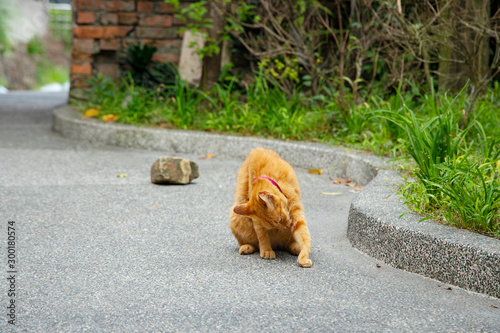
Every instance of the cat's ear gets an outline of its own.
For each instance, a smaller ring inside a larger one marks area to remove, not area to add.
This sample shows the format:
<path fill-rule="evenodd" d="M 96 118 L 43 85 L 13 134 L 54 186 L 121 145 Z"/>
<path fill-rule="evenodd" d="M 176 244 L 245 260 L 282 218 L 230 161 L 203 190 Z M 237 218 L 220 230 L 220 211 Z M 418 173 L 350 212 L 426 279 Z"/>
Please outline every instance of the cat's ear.
<path fill-rule="evenodd" d="M 246 216 L 253 215 L 254 213 L 254 212 L 250 207 L 248 203 L 244 204 L 242 204 L 236 205 L 233 209 L 233 211 L 237 214 Z"/>
<path fill-rule="evenodd" d="M 274 196 L 270 193 L 266 191 L 260 191 L 258 194 L 260 199 L 265 203 L 268 208 L 270 208 L 274 207 L 275 203 L 274 200 Z"/>

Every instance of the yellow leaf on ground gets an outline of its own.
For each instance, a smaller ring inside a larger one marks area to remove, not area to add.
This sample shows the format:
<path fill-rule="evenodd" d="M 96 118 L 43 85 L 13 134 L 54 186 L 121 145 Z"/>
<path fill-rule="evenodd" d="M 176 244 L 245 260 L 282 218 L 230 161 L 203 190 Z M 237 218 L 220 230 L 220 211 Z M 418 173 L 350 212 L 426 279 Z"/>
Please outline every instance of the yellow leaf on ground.
<path fill-rule="evenodd" d="M 314 174 L 322 175 L 324 171 L 319 169 L 311 169 L 310 168 L 309 173 Z"/>
<path fill-rule="evenodd" d="M 99 115 L 99 110 L 92 108 L 86 110 L 85 115 L 87 117 L 95 117 Z"/>
<path fill-rule="evenodd" d="M 349 187 L 357 187 L 358 185 L 357 181 L 355 184 L 346 184 L 348 183 L 344 184 Z"/>
<path fill-rule="evenodd" d="M 117 174 L 117 177 L 120 178 L 124 178 L 128 176 L 127 174 Z"/>
<path fill-rule="evenodd" d="M 216 156 L 215 155 L 207 154 L 206 153 L 206 158 L 210 158 L 208 159 L 212 158 L 215 158 Z"/>
<path fill-rule="evenodd" d="M 333 182 L 333 184 L 336 184 L 349 183 L 353 180 L 349 179 L 345 179 L 337 178 L 339 179 L 335 179 Z"/>
<path fill-rule="evenodd" d="M 118 116 L 119 115 L 111 114 L 107 114 L 109 115 L 104 115 L 102 116 L 102 120 L 105 122 L 115 122 L 117 120 Z"/>

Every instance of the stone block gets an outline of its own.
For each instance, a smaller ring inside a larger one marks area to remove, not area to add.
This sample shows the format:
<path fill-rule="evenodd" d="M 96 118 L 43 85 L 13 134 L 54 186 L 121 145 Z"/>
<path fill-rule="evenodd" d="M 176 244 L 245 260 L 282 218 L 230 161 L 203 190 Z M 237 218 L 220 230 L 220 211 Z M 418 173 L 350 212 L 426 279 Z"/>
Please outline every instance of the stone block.
<path fill-rule="evenodd" d="M 203 35 L 193 33 L 187 29 L 184 34 L 181 51 L 179 63 L 179 73 L 182 79 L 187 81 L 191 84 L 196 85 L 200 82 L 202 73 L 202 62 L 200 59 L 199 55 L 196 51 L 197 48 L 203 48 L 205 41 Z M 196 43 L 196 46 L 191 47 L 192 43 Z"/>
<path fill-rule="evenodd" d="M 155 184 L 187 184 L 194 179 L 199 177 L 198 165 L 194 162 L 182 158 L 172 157 L 161 157 L 151 166 L 151 182 Z"/>

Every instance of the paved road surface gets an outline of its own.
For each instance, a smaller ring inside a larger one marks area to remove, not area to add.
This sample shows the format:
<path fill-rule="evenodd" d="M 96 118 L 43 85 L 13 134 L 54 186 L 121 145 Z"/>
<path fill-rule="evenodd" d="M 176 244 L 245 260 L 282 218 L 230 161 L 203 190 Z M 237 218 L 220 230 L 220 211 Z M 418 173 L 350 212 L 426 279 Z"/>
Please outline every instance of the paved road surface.
<path fill-rule="evenodd" d="M 62 138 L 51 131 L 51 108 L 65 102 L 65 96 L 58 93 L 13 93 L 0 96 L 0 223 L 3 263 L 7 260 L 7 221 L 15 221 L 16 248 L 15 301 L 16 326 L 9 325 L 6 308 L 10 303 L 7 265 L 2 265 L 0 331 L 60 332 L 233 331 L 297 332 L 302 331 L 369 332 L 500 332 L 500 300 L 469 292 L 387 266 L 353 249 L 346 238 L 348 207 L 354 195 L 347 186 L 332 184 L 328 177 L 309 174 L 304 170 L 297 170 L 313 243 L 311 269 L 298 268 L 295 257 L 279 251 L 275 260 L 265 261 L 257 255 L 239 256 L 237 244 L 228 227 L 228 210 L 232 203 L 236 173 L 243 161 L 178 154 L 199 163 L 201 177 L 188 186 L 157 186 L 149 182 L 149 168 L 158 156 L 174 153 L 168 152 L 130 150 L 113 147 L 96 147 Z M 336 196 L 323 195 L 322 192 L 342 192 Z M 116 174 L 127 174 L 123 179 Z"/>

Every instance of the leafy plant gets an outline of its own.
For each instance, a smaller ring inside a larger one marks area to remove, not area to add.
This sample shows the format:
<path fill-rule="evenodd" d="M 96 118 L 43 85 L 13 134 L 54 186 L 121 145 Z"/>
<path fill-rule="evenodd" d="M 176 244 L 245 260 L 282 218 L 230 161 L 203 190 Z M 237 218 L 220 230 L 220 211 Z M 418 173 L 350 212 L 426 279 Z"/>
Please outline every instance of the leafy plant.
<path fill-rule="evenodd" d="M 152 45 L 143 45 L 139 42 L 135 45 L 129 46 L 124 59 L 125 65 L 128 69 L 126 72 L 127 77 L 134 81 L 135 85 L 136 85 L 148 88 L 156 88 L 160 85 L 165 86 L 173 83 L 177 74 L 176 69 L 171 64 L 165 63 L 158 63 L 153 60 L 153 56 L 158 49 Z"/>
<path fill-rule="evenodd" d="M 58 40 L 62 41 L 64 44 L 64 49 L 66 53 L 71 54 L 72 42 L 72 12 L 71 8 L 65 9 L 53 8 L 49 5 L 50 10 L 50 14 L 49 23 L 50 24 L 51 36 Z"/>
<path fill-rule="evenodd" d="M 170 4 L 173 6 L 174 16 L 183 22 L 183 27 L 177 31 L 179 33 L 183 33 L 188 30 L 195 34 L 203 35 L 204 45 L 190 45 L 190 47 L 195 47 L 196 51 L 200 56 L 200 58 L 216 55 L 220 53 L 220 42 L 229 37 L 222 31 L 219 32 L 220 38 L 212 38 L 206 31 L 213 28 L 213 20 L 207 17 L 209 2 L 207 1 L 199 1 L 190 3 L 181 8 L 179 0 L 165 0 L 165 2 Z"/>
<path fill-rule="evenodd" d="M 428 120 L 424 121 L 419 120 L 414 112 L 410 109 L 406 107 L 404 112 L 392 112 L 380 111 L 379 116 L 393 123 L 405 131 L 407 137 L 405 147 L 418 166 L 416 174 L 420 181 L 425 184 L 429 184 L 436 181 L 441 175 L 441 171 L 437 166 L 445 162 L 456 158 L 468 132 L 472 126 L 470 125 L 464 130 L 460 130 L 460 122 L 462 118 L 462 112 L 453 110 L 453 102 L 448 99 L 444 98 L 449 103 L 446 109 L 442 111 L 441 115 L 435 116 Z M 431 185 L 428 190 L 433 192 Z"/>
<path fill-rule="evenodd" d="M 174 124 L 177 128 L 188 129 L 195 125 L 197 119 L 198 109 L 199 105 L 206 95 L 196 88 L 190 86 L 188 82 L 182 79 L 180 76 L 176 74 L 174 84 L 167 86 L 166 87 L 171 97 L 168 99 L 167 103 L 170 112 L 165 115 L 166 116 L 165 121 Z"/>
<path fill-rule="evenodd" d="M 11 46 L 11 44 L 7 36 L 7 28 L 6 21 L 7 23 L 6 16 L 7 18 L 10 14 L 11 16 L 10 9 L 8 6 L 8 1 L 7 3 L 3 2 L 0 2 L 0 55 L 10 50 Z"/>
<path fill-rule="evenodd" d="M 119 88 L 113 81 L 109 76 L 104 76 L 100 73 L 96 76 L 91 78 L 88 82 L 90 84 L 90 88 L 87 93 L 87 104 L 94 104 L 91 106 L 101 106 L 109 104 L 111 100 L 124 99 L 119 92 Z"/>
<path fill-rule="evenodd" d="M 131 72 L 133 76 L 136 75 L 140 76 L 145 73 L 152 62 L 152 58 L 157 49 L 156 47 L 149 45 L 142 45 L 139 41 L 136 45 L 132 45 L 128 47 L 125 60 L 125 64 L 131 67 Z"/>
<path fill-rule="evenodd" d="M 440 167 L 444 172 L 444 176 L 441 182 L 434 185 L 440 189 L 447 198 L 444 200 L 448 209 L 442 209 L 445 218 L 449 221 L 464 228 L 475 230 L 486 233 L 496 233 L 500 236 L 500 179 L 498 175 L 499 167 L 498 161 L 493 161 L 483 160 L 482 162 L 472 161 L 465 157 L 455 161 L 450 165 L 444 165 Z M 459 215 L 457 219 L 455 215 Z"/>
<path fill-rule="evenodd" d="M 41 61 L 37 63 L 36 74 L 37 85 L 41 86 L 52 83 L 66 83 L 69 79 L 69 70 L 65 67 L 56 65 L 51 63 L 47 61 Z"/>
<path fill-rule="evenodd" d="M 40 39 L 40 37 L 36 36 L 35 35 L 27 44 L 27 50 L 28 54 L 32 56 L 35 55 L 43 55 L 45 52 L 45 47 Z"/>

